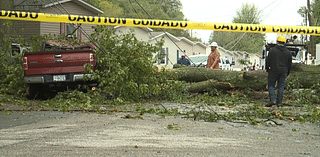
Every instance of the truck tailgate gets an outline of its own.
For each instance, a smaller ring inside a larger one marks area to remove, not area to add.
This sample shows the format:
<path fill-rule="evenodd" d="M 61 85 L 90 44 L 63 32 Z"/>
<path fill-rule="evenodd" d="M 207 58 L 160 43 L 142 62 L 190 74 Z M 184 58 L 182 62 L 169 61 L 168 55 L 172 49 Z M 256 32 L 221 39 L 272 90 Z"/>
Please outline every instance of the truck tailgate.
<path fill-rule="evenodd" d="M 48 52 L 46 51 L 42 52 L 30 53 L 26 53 L 24 57 L 25 59 L 24 64 L 28 64 L 25 68 L 25 76 L 36 75 L 56 74 L 71 73 L 77 73 L 84 72 L 85 69 L 84 66 L 86 63 L 90 63 L 94 62 L 91 56 L 91 55 L 95 54 L 93 50 L 70 50 L 68 51 L 52 51 Z"/>

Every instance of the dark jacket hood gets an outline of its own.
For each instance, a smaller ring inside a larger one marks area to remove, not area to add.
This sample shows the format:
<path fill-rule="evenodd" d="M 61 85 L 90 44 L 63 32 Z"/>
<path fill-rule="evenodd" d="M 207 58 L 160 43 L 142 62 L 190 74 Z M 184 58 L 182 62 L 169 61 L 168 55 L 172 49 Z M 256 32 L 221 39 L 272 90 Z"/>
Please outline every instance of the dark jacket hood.
<path fill-rule="evenodd" d="M 276 47 L 282 51 L 285 51 L 286 49 L 285 45 L 278 45 L 274 46 Z"/>

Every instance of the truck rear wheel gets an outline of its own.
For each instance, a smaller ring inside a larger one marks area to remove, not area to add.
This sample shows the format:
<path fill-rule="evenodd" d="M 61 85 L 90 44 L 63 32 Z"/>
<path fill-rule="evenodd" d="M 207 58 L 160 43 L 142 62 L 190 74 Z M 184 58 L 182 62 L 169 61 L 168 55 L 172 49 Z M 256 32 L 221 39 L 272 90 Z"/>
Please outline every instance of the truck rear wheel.
<path fill-rule="evenodd" d="M 29 86 L 27 98 L 31 100 L 34 100 L 39 96 L 41 87 L 39 86 L 41 85 L 34 84 L 30 84 Z"/>
<path fill-rule="evenodd" d="M 45 100 L 54 98 L 56 96 L 57 92 L 50 90 L 51 89 L 47 86 L 42 84 L 30 84 L 29 87 L 28 93 L 28 97 L 26 97 L 30 100 Z"/>

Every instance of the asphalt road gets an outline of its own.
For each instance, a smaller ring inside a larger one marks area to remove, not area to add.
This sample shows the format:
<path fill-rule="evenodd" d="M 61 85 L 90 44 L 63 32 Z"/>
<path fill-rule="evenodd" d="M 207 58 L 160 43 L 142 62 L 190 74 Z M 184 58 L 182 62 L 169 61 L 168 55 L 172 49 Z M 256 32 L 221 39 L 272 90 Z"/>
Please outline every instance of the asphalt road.
<path fill-rule="evenodd" d="M 110 156 L 129 157 L 172 156 L 176 157 L 223 156 L 288 156 L 301 157 L 311 156 L 316 157 L 320 156 L 320 131 L 319 124 L 301 124 L 297 122 L 281 121 L 283 125 L 279 126 L 255 126 L 242 123 L 232 123 L 224 121 L 216 122 L 210 122 L 196 121 L 178 116 L 170 116 L 162 117 L 157 115 L 149 114 L 142 115 L 142 119 L 127 119 L 124 117 L 137 116 L 133 113 L 118 113 L 108 114 L 86 113 L 75 112 L 73 113 L 66 113 L 46 111 L 15 111 L 11 113 L 7 111 L 1 111 L 0 114 L 0 156 L 8 157 L 17 156 L 43 157 L 44 156 Z"/>

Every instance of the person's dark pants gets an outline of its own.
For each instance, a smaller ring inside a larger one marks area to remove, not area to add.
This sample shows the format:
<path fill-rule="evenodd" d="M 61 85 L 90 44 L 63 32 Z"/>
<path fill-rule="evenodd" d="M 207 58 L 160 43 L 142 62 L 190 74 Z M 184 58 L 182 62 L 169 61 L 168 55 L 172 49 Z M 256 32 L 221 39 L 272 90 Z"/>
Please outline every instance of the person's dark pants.
<path fill-rule="evenodd" d="M 282 104 L 284 94 L 286 78 L 287 78 L 287 74 L 285 73 L 281 73 L 269 72 L 268 75 L 268 83 L 269 97 L 270 101 L 276 102 L 276 104 Z M 277 96 L 276 98 L 275 92 L 275 88 L 277 82 L 278 91 L 277 89 Z"/>

